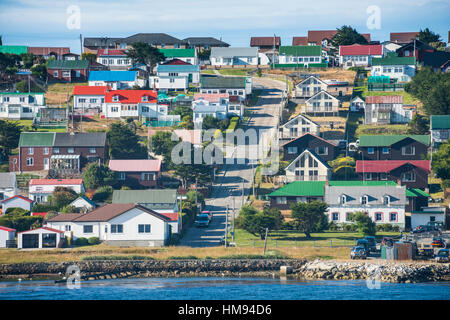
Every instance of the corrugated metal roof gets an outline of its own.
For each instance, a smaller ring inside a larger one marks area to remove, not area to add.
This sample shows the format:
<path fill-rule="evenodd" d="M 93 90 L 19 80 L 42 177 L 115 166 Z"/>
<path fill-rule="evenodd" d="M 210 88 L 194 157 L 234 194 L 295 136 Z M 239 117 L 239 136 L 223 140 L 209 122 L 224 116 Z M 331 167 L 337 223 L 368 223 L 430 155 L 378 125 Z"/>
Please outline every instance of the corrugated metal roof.
<path fill-rule="evenodd" d="M 250 46 L 275 46 L 273 45 L 277 46 L 281 45 L 281 41 L 280 37 L 251 37 L 250 44 Z"/>
<path fill-rule="evenodd" d="M 127 159 L 123 160 L 109 160 L 109 169 L 113 171 L 124 172 L 159 172 L 161 167 L 161 160 L 145 159 Z"/>
<path fill-rule="evenodd" d="M 49 132 L 22 132 L 20 136 L 19 143 L 19 147 L 49 147 L 53 146 L 54 141 L 55 133 Z"/>
<path fill-rule="evenodd" d="M 273 192 L 268 195 L 269 197 L 276 196 L 324 196 L 324 191 L 325 181 L 295 181 L 290 183 L 283 187 Z"/>
<path fill-rule="evenodd" d="M 177 189 L 149 189 L 147 190 L 114 190 L 112 199 L 112 203 L 135 203 L 150 204 L 154 203 L 158 204 L 167 203 L 174 204 L 177 200 Z"/>
<path fill-rule="evenodd" d="M 372 66 L 393 65 L 415 65 L 415 58 L 413 57 L 403 57 L 387 56 L 389 57 L 381 58 L 373 58 L 372 61 Z"/>
<path fill-rule="evenodd" d="M 0 48 L 0 53 L 6 53 L 19 55 L 25 53 L 27 53 L 28 49 L 27 46 L 6 45 L 1 45 Z"/>
<path fill-rule="evenodd" d="M 431 118 L 431 128 L 432 130 L 439 129 L 450 129 L 450 115 L 432 115 Z"/>
<path fill-rule="evenodd" d="M 166 58 L 189 57 L 195 58 L 195 49 L 159 49 L 160 52 L 163 53 Z"/>
<path fill-rule="evenodd" d="M 106 132 L 88 132 L 86 133 L 76 133 L 72 134 L 68 133 L 56 133 L 55 135 L 54 146 L 57 147 L 104 147 L 106 144 Z"/>
<path fill-rule="evenodd" d="M 136 80 L 137 75 L 137 71 L 91 71 L 89 74 L 89 81 L 102 81 L 111 82 L 122 81 L 131 82 Z"/>
<path fill-rule="evenodd" d="M 383 50 L 383 46 L 381 45 L 363 45 L 356 44 L 356 45 L 339 46 L 339 54 L 340 56 L 351 55 L 349 56 L 358 55 L 382 55 Z"/>
<path fill-rule="evenodd" d="M 89 61 L 87 60 L 50 60 L 52 61 L 48 61 L 47 68 L 48 69 L 88 69 L 89 65 Z"/>
<path fill-rule="evenodd" d="M 403 96 L 399 95 L 400 96 L 392 96 L 388 95 L 390 96 L 366 96 L 365 100 L 366 104 L 402 104 L 403 102 Z"/>
<path fill-rule="evenodd" d="M 329 186 L 325 187 L 325 197 L 324 201 L 331 206 L 336 205 L 340 206 L 341 196 L 344 195 L 348 195 L 346 201 L 346 205 L 355 205 L 359 206 L 361 203 L 361 197 L 368 196 L 368 200 L 367 205 L 383 205 L 384 197 L 386 195 L 390 196 L 390 204 L 395 205 L 405 205 L 406 201 L 406 188 L 398 185 L 386 186 L 387 185 L 379 186 L 372 186 L 366 185 L 364 186 Z"/>
<path fill-rule="evenodd" d="M 308 45 L 308 38 L 306 37 L 293 37 L 292 44 L 293 46 L 297 46 Z"/>
<path fill-rule="evenodd" d="M 405 165 L 410 164 L 425 171 L 430 172 L 430 165 L 431 161 L 427 160 L 364 160 L 366 161 L 360 160 L 356 160 L 356 172 L 361 173 L 365 172 L 370 173 L 387 173 L 393 170 Z"/>
<path fill-rule="evenodd" d="M 187 72 L 193 73 L 200 72 L 200 66 L 198 65 L 188 65 L 190 64 L 184 65 L 175 65 L 165 64 L 163 65 L 158 65 L 157 67 L 157 71 L 158 73 L 163 72 L 178 72 L 182 73 Z"/>
<path fill-rule="evenodd" d="M 407 43 L 415 39 L 419 34 L 419 32 L 391 32 L 390 35 L 390 41 L 396 43 Z"/>
<path fill-rule="evenodd" d="M 225 88 L 223 89 L 230 88 L 245 89 L 245 84 L 246 78 L 244 77 L 220 77 L 202 76 L 201 79 L 201 88 L 207 89 L 209 88 L 213 89 L 220 88 Z"/>
<path fill-rule="evenodd" d="M 428 146 L 430 143 L 430 135 L 362 135 L 359 139 L 359 147 L 369 147 L 386 146 L 390 146 L 403 140 L 407 138 L 411 138 Z"/>
<path fill-rule="evenodd" d="M 16 184 L 16 174 L 12 172 L 0 172 L 0 188 L 13 188 Z"/>
<path fill-rule="evenodd" d="M 280 46 L 279 50 L 279 54 L 281 55 L 294 56 L 321 56 L 322 51 L 322 47 L 320 46 L 310 46 L 306 45 L 304 46 Z"/>
<path fill-rule="evenodd" d="M 211 48 L 211 57 L 230 57 L 228 58 L 237 57 L 257 57 L 258 55 L 258 48 L 250 47 L 215 47 Z"/>

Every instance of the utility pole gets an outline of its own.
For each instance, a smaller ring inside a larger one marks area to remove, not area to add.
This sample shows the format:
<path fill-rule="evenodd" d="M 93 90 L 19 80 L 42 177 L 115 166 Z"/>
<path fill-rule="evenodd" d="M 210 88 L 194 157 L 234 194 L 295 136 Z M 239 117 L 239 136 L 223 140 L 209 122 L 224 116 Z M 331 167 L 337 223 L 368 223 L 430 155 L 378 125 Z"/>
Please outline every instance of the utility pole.
<path fill-rule="evenodd" d="M 196 210 L 196 214 L 198 214 L 198 205 L 197 190 L 197 177 L 195 180 L 195 200 Z"/>
<path fill-rule="evenodd" d="M 80 34 L 80 60 L 81 58 L 81 54 L 83 53 L 82 38 L 82 34 Z"/>
<path fill-rule="evenodd" d="M 244 206 L 244 183 L 242 180 L 242 206 Z"/>
<path fill-rule="evenodd" d="M 226 217 L 225 228 L 225 238 L 224 236 L 225 247 L 227 247 L 227 242 L 228 226 L 228 205 L 227 203 L 226 210 L 226 215 L 225 219 Z"/>
<path fill-rule="evenodd" d="M 235 199 L 233 196 L 233 224 L 232 239 L 233 244 L 235 240 L 234 241 L 235 235 L 235 214 L 236 208 L 235 203 Z"/>
<path fill-rule="evenodd" d="M 252 160 L 252 178 L 253 176 L 252 180 L 253 192 L 253 196 L 254 200 L 256 200 L 255 191 L 255 176 L 254 167 L 254 163 Z"/>
<path fill-rule="evenodd" d="M 180 202 L 179 215 L 180 223 L 180 227 L 182 227 L 182 222 L 183 224 L 182 219 L 182 195 L 180 195 Z M 183 230 L 179 230 L 179 231 L 181 235 L 181 231 Z"/>
<path fill-rule="evenodd" d="M 273 52 L 272 59 L 272 68 L 274 71 L 275 67 L 274 65 L 275 65 L 274 61 L 275 63 L 275 58 L 276 42 L 276 35 L 274 34 Z"/>
<path fill-rule="evenodd" d="M 266 252 L 267 242 L 268 228 L 266 228 L 265 236 L 264 249 L 264 256 Z"/>

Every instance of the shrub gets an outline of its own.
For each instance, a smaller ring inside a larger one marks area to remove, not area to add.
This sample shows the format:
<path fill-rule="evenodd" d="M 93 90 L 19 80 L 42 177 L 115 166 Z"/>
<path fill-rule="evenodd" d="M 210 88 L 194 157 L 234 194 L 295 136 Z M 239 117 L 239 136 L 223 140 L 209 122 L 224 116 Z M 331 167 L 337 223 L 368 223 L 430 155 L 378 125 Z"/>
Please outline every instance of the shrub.
<path fill-rule="evenodd" d="M 77 246 L 85 246 L 89 244 L 88 239 L 87 239 L 83 237 L 79 237 L 81 238 L 77 238 L 74 243 Z"/>
<path fill-rule="evenodd" d="M 107 200 L 112 194 L 113 192 L 113 188 L 110 186 L 103 186 L 98 189 L 94 195 L 92 200 L 95 201 L 103 202 Z"/>
<path fill-rule="evenodd" d="M 155 260 L 155 258 L 148 256 L 141 256 L 137 255 L 125 256 L 115 255 L 111 255 L 109 256 L 85 256 L 80 259 L 83 260 L 87 261 L 98 260 Z"/>
<path fill-rule="evenodd" d="M 196 256 L 190 255 L 186 256 L 170 256 L 166 259 L 171 260 L 185 260 L 200 259 Z"/>
<path fill-rule="evenodd" d="M 49 204 L 45 204 L 39 203 L 34 205 L 33 204 L 32 211 L 35 212 L 45 212 L 54 211 L 58 211 L 58 208 L 55 206 Z"/>
<path fill-rule="evenodd" d="M 394 225 L 393 227 L 392 225 L 392 231 L 397 232 L 401 231 L 400 230 L 400 227 L 398 225 Z"/>
<path fill-rule="evenodd" d="M 91 245 L 95 245 L 100 243 L 100 241 L 98 237 L 91 237 L 88 239 L 88 243 Z"/>
<path fill-rule="evenodd" d="M 330 224 L 329 222 L 329 230 L 331 231 L 335 231 L 339 229 L 339 227 L 335 222 L 331 222 Z"/>
<path fill-rule="evenodd" d="M 383 224 L 382 226 L 382 230 L 386 232 L 392 231 L 392 225 L 390 224 Z"/>

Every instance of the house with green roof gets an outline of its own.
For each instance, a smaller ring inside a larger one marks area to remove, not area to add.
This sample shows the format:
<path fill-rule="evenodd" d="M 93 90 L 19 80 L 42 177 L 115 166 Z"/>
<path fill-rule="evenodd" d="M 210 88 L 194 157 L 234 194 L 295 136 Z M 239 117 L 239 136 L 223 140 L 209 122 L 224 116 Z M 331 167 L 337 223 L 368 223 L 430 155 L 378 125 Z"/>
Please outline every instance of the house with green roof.
<path fill-rule="evenodd" d="M 431 115 L 430 120 L 430 127 L 432 144 L 434 148 L 438 148 L 440 144 L 446 142 L 450 137 L 450 115 Z"/>
<path fill-rule="evenodd" d="M 37 93 L 33 92 L 29 93 L 11 92 L 0 92 L 0 119 L 10 119 L 14 120 L 27 119 L 34 119 L 40 111 L 41 108 L 45 107 L 45 92 Z"/>
<path fill-rule="evenodd" d="M 270 202 L 270 206 L 277 208 L 281 210 L 290 210 L 291 206 L 292 205 L 298 202 L 323 201 L 324 197 L 324 187 L 327 181 L 294 181 L 274 191 L 268 195 Z"/>
<path fill-rule="evenodd" d="M 90 62 L 87 60 L 52 60 L 48 62 L 47 67 L 48 81 L 53 82 L 84 82 L 88 81 L 89 74 L 90 68 Z"/>
<path fill-rule="evenodd" d="M 252 93 L 252 81 L 251 77 L 227 77 L 217 76 L 201 75 L 200 84 L 200 93 L 205 94 L 214 94 L 227 93 L 231 96 L 238 96 L 242 100 L 246 100 L 248 96 Z"/>
<path fill-rule="evenodd" d="M 28 48 L 27 46 L 13 45 L 0 45 L 0 53 L 14 54 L 18 55 L 23 54 L 28 52 Z"/>
<path fill-rule="evenodd" d="M 327 64 L 322 57 L 322 46 L 310 45 L 312 46 L 304 45 L 299 46 L 280 46 L 279 50 L 279 54 L 278 63 L 274 65 L 277 68 L 300 68 L 307 67 L 305 68 L 318 67 L 327 67 Z"/>
<path fill-rule="evenodd" d="M 400 57 L 393 55 L 389 55 L 383 58 L 373 58 L 371 65 L 371 76 L 388 76 L 389 78 L 394 79 L 398 82 L 409 82 L 416 72 L 416 59 L 413 57 Z"/>
<path fill-rule="evenodd" d="M 363 160 L 422 160 L 426 157 L 430 143 L 430 135 L 360 135 L 358 146 Z"/>
<path fill-rule="evenodd" d="M 159 49 L 160 52 L 165 55 L 166 61 L 167 61 L 175 59 L 178 59 L 183 61 L 192 65 L 198 65 L 198 62 L 197 53 L 195 49 L 183 49 L 179 48 L 181 49 Z"/>

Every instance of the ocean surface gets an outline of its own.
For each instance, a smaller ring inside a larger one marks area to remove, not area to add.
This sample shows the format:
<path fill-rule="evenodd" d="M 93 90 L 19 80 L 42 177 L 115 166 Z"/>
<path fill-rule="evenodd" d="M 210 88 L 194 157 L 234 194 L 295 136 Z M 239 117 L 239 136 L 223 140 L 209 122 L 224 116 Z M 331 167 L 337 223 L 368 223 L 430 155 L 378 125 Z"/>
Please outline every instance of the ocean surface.
<path fill-rule="evenodd" d="M 450 300 L 450 282 L 409 284 L 375 283 L 368 283 L 364 280 L 335 281 L 331 280 L 313 280 L 309 281 L 287 280 L 264 278 L 141 278 L 137 279 L 124 279 L 81 281 L 79 289 L 69 289 L 66 284 L 56 284 L 52 281 L 37 281 L 31 280 L 0 282 L 0 300 L 106 300 L 111 299 L 130 300 L 252 300 L 377 300 L 400 300 L 404 299 L 421 300 Z"/>

